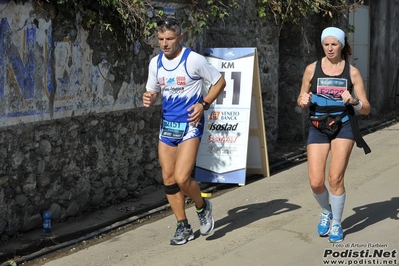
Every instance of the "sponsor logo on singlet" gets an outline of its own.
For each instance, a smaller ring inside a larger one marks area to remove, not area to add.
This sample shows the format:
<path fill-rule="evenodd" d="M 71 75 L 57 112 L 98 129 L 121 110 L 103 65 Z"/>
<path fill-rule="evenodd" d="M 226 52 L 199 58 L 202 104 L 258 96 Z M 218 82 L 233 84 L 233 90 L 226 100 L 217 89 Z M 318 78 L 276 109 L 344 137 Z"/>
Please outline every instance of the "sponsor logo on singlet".
<path fill-rule="evenodd" d="M 177 76 L 176 79 L 177 85 L 181 86 L 185 86 L 186 84 L 186 77 L 184 76 Z"/>

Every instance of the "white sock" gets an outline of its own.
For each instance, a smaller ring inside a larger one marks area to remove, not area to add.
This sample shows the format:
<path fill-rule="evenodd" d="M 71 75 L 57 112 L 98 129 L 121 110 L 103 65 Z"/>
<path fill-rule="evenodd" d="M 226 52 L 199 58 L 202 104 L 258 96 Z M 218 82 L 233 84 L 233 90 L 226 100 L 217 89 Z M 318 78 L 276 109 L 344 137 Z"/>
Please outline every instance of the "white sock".
<path fill-rule="evenodd" d="M 330 193 L 331 208 L 332 210 L 333 216 L 333 220 L 332 225 L 341 225 L 341 221 L 344 207 L 346 195 L 345 191 L 342 195 L 339 195 L 337 196 Z"/>
<path fill-rule="evenodd" d="M 313 194 L 313 195 L 323 210 L 324 211 L 331 212 L 331 208 L 329 204 L 329 193 L 327 189 L 322 193 L 320 194 L 316 194 L 312 192 Z"/>

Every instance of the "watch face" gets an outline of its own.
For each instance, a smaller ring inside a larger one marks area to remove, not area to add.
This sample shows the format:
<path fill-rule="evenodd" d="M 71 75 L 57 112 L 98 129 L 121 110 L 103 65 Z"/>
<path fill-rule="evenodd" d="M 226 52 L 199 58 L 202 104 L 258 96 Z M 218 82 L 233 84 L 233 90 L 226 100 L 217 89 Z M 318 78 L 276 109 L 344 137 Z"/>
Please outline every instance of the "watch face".
<path fill-rule="evenodd" d="M 204 110 L 208 110 L 210 107 L 210 106 L 207 102 L 203 101 L 201 103 L 203 106 Z"/>

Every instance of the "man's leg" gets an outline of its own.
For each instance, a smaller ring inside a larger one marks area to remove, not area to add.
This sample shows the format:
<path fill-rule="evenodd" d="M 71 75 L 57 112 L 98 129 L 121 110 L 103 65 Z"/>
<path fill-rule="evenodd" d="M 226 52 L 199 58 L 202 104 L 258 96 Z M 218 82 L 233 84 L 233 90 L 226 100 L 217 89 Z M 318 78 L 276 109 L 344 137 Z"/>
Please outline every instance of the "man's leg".
<path fill-rule="evenodd" d="M 171 245 L 181 245 L 186 243 L 194 238 L 194 234 L 188 221 L 186 217 L 185 208 L 185 195 L 181 190 L 174 177 L 174 173 L 177 156 L 177 147 L 170 146 L 160 141 L 158 149 L 160 162 L 162 169 L 162 173 L 165 189 L 166 195 L 169 203 L 174 213 L 177 220 L 177 226 L 175 234 L 171 239 L 170 242 Z"/>
<path fill-rule="evenodd" d="M 185 196 L 178 185 L 174 175 L 178 148 L 176 147 L 170 146 L 160 141 L 159 142 L 158 147 L 158 151 L 160 163 L 162 170 L 162 175 L 166 193 L 167 199 L 175 216 L 177 221 L 186 220 L 185 207 Z M 178 186 L 176 189 L 176 185 Z"/>
<path fill-rule="evenodd" d="M 204 203 L 198 183 L 194 180 L 191 176 L 196 160 L 198 148 L 200 143 L 199 138 L 192 138 L 181 143 L 178 147 L 177 157 L 175 162 L 175 166 L 174 173 L 175 180 L 185 195 L 189 197 L 194 201 L 196 208 L 201 208 Z"/>
<path fill-rule="evenodd" d="M 197 214 L 200 222 L 200 233 L 203 235 L 207 235 L 213 230 L 214 226 L 214 219 L 212 215 L 212 205 L 210 201 L 202 199 L 200 188 L 198 184 L 191 176 L 192 171 L 194 167 L 197 155 L 198 148 L 200 143 L 199 138 L 192 138 L 185 141 L 178 146 L 178 152 L 175 169 L 175 179 L 183 193 L 194 201 L 197 210 Z"/>

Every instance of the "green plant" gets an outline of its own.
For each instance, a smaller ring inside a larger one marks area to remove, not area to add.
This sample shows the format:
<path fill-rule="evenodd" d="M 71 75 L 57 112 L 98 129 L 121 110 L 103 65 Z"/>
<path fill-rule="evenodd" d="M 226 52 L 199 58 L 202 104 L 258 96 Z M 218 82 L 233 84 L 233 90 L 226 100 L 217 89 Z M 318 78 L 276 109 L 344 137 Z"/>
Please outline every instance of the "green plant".
<path fill-rule="evenodd" d="M 155 10 L 151 4 L 150 0 L 32 0 L 40 7 L 45 8 L 49 5 L 53 5 L 57 13 L 71 20 L 75 19 L 77 13 L 79 13 L 81 18 L 80 23 L 84 28 L 100 27 L 100 31 L 106 31 L 111 32 L 115 35 L 123 36 L 127 41 L 147 40 L 148 36 L 152 34 L 156 26 L 156 21 L 164 16 L 163 10 Z M 257 0 L 258 15 L 261 19 L 271 13 L 274 17 L 276 24 L 282 27 L 287 22 L 295 24 L 300 24 L 302 20 L 315 13 L 334 19 L 345 16 L 348 9 L 352 8 L 358 4 L 362 4 L 364 0 L 353 0 L 353 4 L 348 5 L 345 0 Z M 239 0 L 192 0 L 190 4 L 192 19 L 185 22 L 182 26 L 195 35 L 201 32 L 202 28 L 208 28 L 213 18 L 223 20 L 231 15 L 231 11 L 239 6 Z M 18 3 L 24 3 L 30 0 L 13 0 Z"/>
<path fill-rule="evenodd" d="M 192 0 L 192 8 L 193 12 L 192 15 L 196 23 L 187 23 L 186 25 L 189 30 L 195 35 L 201 32 L 202 28 L 209 28 L 210 19 L 214 18 L 223 20 L 231 14 L 230 10 L 239 6 L 238 0 L 230 0 L 226 1 L 218 0 L 208 0 L 204 1 L 198 0 Z"/>
<path fill-rule="evenodd" d="M 148 36 L 152 34 L 156 26 L 156 21 L 164 16 L 163 10 L 155 10 L 149 0 L 33 0 L 36 4 L 44 9 L 50 5 L 54 6 L 57 14 L 62 14 L 66 19 L 74 20 L 78 12 L 81 19 L 80 24 L 86 28 L 91 28 L 95 25 L 99 25 L 102 30 L 114 32 L 118 28 L 118 33 L 122 33 L 128 40 L 147 39 Z M 189 21 L 182 25 L 194 35 L 200 33 L 202 28 L 208 28 L 210 19 L 213 18 L 224 19 L 229 16 L 231 12 L 231 8 L 238 8 L 238 0 L 192 0 L 190 7 L 193 12 L 192 15 L 195 21 Z M 25 3 L 30 0 L 13 0 L 17 3 Z"/>
<path fill-rule="evenodd" d="M 338 21 L 342 17 L 346 17 L 346 13 L 350 10 L 354 9 L 357 5 L 362 5 L 365 0 L 354 0 L 352 4 L 347 4 L 347 0 L 300 0 L 302 1 L 294 0 L 258 0 L 258 16 L 262 18 L 267 15 L 267 10 L 270 10 L 273 15 L 277 25 L 280 25 L 280 30 L 286 22 L 289 22 L 298 25 L 305 19 L 314 14 L 319 14 L 323 17 L 328 17 L 333 22 Z"/>

